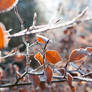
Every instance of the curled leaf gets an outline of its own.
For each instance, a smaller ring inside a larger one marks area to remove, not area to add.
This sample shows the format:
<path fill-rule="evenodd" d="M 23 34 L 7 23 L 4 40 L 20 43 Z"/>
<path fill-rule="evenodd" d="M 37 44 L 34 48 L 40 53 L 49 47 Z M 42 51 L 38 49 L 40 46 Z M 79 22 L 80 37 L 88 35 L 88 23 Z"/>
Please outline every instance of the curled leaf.
<path fill-rule="evenodd" d="M 37 37 L 37 41 L 40 43 L 45 44 L 49 39 L 41 35 L 36 35 Z"/>
<path fill-rule="evenodd" d="M 45 54 L 45 57 L 48 61 L 49 62 L 53 64 L 55 64 L 60 61 L 61 61 L 61 57 L 60 57 L 58 52 L 54 50 L 47 50 Z"/>

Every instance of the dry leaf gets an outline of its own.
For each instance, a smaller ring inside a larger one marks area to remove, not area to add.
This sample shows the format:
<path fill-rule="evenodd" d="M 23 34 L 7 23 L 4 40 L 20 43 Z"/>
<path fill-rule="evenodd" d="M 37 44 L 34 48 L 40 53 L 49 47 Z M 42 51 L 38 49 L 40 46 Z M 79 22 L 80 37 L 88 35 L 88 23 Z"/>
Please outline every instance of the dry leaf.
<path fill-rule="evenodd" d="M 66 69 L 62 68 L 58 70 L 60 71 L 59 72 L 63 75 L 65 74 L 65 70 Z"/>
<path fill-rule="evenodd" d="M 34 56 L 36 60 L 38 60 L 42 65 L 43 63 L 43 57 L 41 53 L 39 52 Z"/>
<path fill-rule="evenodd" d="M 15 7 L 18 1 L 19 0 L 0 0 L 0 13 L 11 10 L 14 6 Z M 8 4 L 7 5 L 7 3 L 8 3 Z"/>
<path fill-rule="evenodd" d="M 72 78 L 71 74 L 68 73 L 67 75 L 67 79 L 69 84 L 73 84 L 72 83 L 73 78 Z"/>
<path fill-rule="evenodd" d="M 45 83 L 40 83 L 40 87 L 43 91 L 46 87 Z"/>
<path fill-rule="evenodd" d="M 53 74 L 52 70 L 48 65 L 45 69 L 46 78 L 46 82 L 49 83 L 51 83 L 52 78 L 52 74 Z"/>
<path fill-rule="evenodd" d="M 6 31 L 6 30 L 4 25 L 1 23 L 0 24 L 0 50 L 7 46 L 10 39 L 6 37 L 10 34 Z"/>
<path fill-rule="evenodd" d="M 45 57 L 48 61 L 49 62 L 53 64 L 55 64 L 60 61 L 61 61 L 61 57 L 60 57 L 58 52 L 54 50 L 47 50 L 45 54 Z"/>
<path fill-rule="evenodd" d="M 36 87 L 40 85 L 40 78 L 38 76 L 31 74 L 30 77 L 32 81 L 32 84 Z"/>
<path fill-rule="evenodd" d="M 41 35 L 36 35 L 37 37 L 37 41 L 40 43 L 45 44 L 49 39 Z"/>
<path fill-rule="evenodd" d="M 76 49 L 72 51 L 69 57 L 69 62 L 70 62 L 82 59 L 83 57 L 88 56 L 88 51 L 85 49 Z"/>

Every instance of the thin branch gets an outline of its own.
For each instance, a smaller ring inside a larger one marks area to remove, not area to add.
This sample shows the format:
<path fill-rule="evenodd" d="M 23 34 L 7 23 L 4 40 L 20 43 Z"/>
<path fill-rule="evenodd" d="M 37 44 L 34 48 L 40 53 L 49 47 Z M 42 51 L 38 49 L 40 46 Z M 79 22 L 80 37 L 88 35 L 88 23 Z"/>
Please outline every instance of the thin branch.
<path fill-rule="evenodd" d="M 87 10 L 87 8 L 85 8 L 82 12 L 70 21 L 68 21 L 68 22 L 55 25 L 49 25 L 49 24 L 42 26 L 44 25 L 39 26 L 35 26 L 34 30 L 32 26 L 29 27 L 29 31 L 26 30 L 28 29 L 22 30 L 22 31 L 9 36 L 7 36 L 11 38 L 14 37 L 19 37 L 20 36 L 32 34 L 40 32 L 44 32 L 49 30 L 56 29 L 69 26 L 74 24 L 78 24 L 84 22 L 91 21 L 92 19 L 92 18 L 87 18 L 86 20 L 86 18 L 82 20 L 81 21 L 81 16 L 82 18 L 85 14 Z"/>
<path fill-rule="evenodd" d="M 18 78 L 15 83 L 16 84 L 23 78 L 26 76 L 27 72 L 24 72 L 21 77 Z"/>
<path fill-rule="evenodd" d="M 21 25 L 21 29 L 24 30 L 24 23 L 20 15 L 19 14 L 17 7 L 14 7 L 14 10 L 17 17 Z"/>
<path fill-rule="evenodd" d="M 37 15 L 35 11 L 33 19 L 33 23 L 32 26 L 35 27 L 37 19 Z"/>
<path fill-rule="evenodd" d="M 22 83 L 16 83 L 18 84 L 12 83 L 2 84 L 1 83 L 0 88 L 5 88 L 9 87 L 20 86 L 31 85 L 33 83 L 31 82 L 24 82 Z M 92 82 L 92 79 L 79 77 L 75 77 L 74 76 L 73 81 L 81 81 L 88 82 Z M 66 81 L 66 79 L 64 78 L 59 77 L 57 78 L 52 80 L 51 83 L 57 83 Z M 44 80 L 39 81 L 42 83 L 43 83 L 47 82 Z"/>

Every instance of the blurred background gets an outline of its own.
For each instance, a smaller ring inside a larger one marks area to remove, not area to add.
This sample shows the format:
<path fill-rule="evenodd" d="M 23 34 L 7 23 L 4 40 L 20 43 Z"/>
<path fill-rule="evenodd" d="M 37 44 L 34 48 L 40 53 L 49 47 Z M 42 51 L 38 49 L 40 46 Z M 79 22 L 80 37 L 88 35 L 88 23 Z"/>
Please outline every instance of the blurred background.
<path fill-rule="evenodd" d="M 23 19 L 25 28 L 29 27 L 32 23 L 33 17 L 34 12 L 36 12 L 38 17 L 37 18 L 37 24 L 45 24 L 53 17 L 60 17 L 64 19 L 61 21 L 67 21 L 73 18 L 74 17 L 86 7 L 88 7 L 88 11 L 87 14 L 89 17 L 92 16 L 92 0 L 19 0 L 19 4 L 18 2 L 17 7 L 22 18 Z M 13 8 L 11 11 L 4 13 L 0 14 L 0 22 L 4 23 L 6 27 L 7 31 L 8 29 L 12 29 L 14 30 L 10 33 L 14 33 L 20 31 L 20 24 L 15 14 Z M 18 43 L 17 39 L 19 38 L 13 40 L 13 42 L 14 44 L 11 44 L 11 40 L 9 46 L 12 47 L 14 47 L 15 44 L 17 46 L 21 41 L 21 38 Z M 91 25 L 89 28 L 90 29 L 92 29 Z"/>
<path fill-rule="evenodd" d="M 92 0 L 19 0 L 17 6 L 19 13 L 22 18 L 23 19 L 25 28 L 27 28 L 32 25 L 33 20 L 33 16 L 36 11 L 37 15 L 37 24 L 35 25 L 46 24 L 52 20 L 59 18 L 62 20 L 58 23 L 63 23 L 73 19 L 74 18 L 83 10 L 87 7 L 88 7 L 87 13 L 83 17 L 84 20 L 87 16 L 92 18 Z M 62 58 L 62 61 L 64 61 L 68 59 L 70 52 L 74 49 L 83 47 L 84 48 L 88 46 L 92 47 L 92 20 L 91 22 L 81 23 L 75 26 L 75 25 L 72 26 L 48 31 L 44 33 L 39 33 L 42 35 L 47 37 L 53 41 L 53 43 L 49 44 L 48 47 L 51 50 L 57 50 Z M 25 58 L 19 51 L 18 53 L 10 58 L 6 58 L 6 59 L 1 61 L 4 61 L 0 63 L 0 69 L 4 70 L 5 71 L 3 76 L 7 79 L 9 78 L 12 82 L 11 77 L 13 75 L 15 79 L 15 75 L 13 74 L 16 74 L 15 67 L 16 65 L 19 69 L 19 72 L 24 72 L 25 64 Z M 18 19 L 14 12 L 14 9 L 11 10 L 11 11 L 3 13 L 0 14 L 0 22 L 1 22 L 5 25 L 7 30 L 12 29 L 14 29 L 10 32 L 11 34 L 21 31 L 21 27 Z M 16 47 L 22 43 L 23 43 L 21 37 L 16 37 L 18 38 L 12 38 L 9 43 L 9 47 L 5 49 L 7 53 L 6 54 L 4 53 L 6 56 L 9 50 L 9 48 L 11 52 L 12 48 Z M 78 83 L 78 84 L 76 82 L 76 87 L 78 86 L 78 89 L 77 87 L 78 92 L 92 92 L 92 83 L 87 84 L 83 84 L 84 86 Z M 83 70 L 86 66 L 88 68 L 84 70 L 87 71 L 85 72 L 92 71 L 92 56 L 90 56 L 88 60 L 88 58 L 83 60 L 85 61 L 89 61 L 89 65 L 85 64 L 85 67 L 83 64 Z M 30 51 L 33 55 L 37 51 L 42 50 L 42 45 L 35 45 L 37 46 L 33 46 Z M 59 89 L 63 89 L 54 92 L 67 92 L 67 87 L 64 86 L 68 84 L 61 84 L 60 82 L 60 85 L 56 86 L 56 90 L 59 86 Z M 28 92 L 26 91 L 0 91 L 1 92 Z M 23 50 L 25 49 L 25 45 L 23 45 L 23 48 L 20 49 Z M 34 56 L 32 56 L 33 61 L 34 63 Z M 35 36 L 34 39 L 29 39 L 32 40 L 36 40 Z M 24 86 L 23 89 L 27 89 L 27 85 L 26 88 Z M 80 62 L 76 65 L 80 65 L 81 64 Z M 49 92 L 48 89 L 47 91 L 43 91 L 45 92 Z M 32 65 L 34 65 L 33 68 L 35 68 L 35 64 Z M 65 65 L 65 62 L 61 62 L 64 63 Z M 27 91 L 30 92 L 30 91 L 31 90 Z M 11 90 L 13 89 L 8 89 Z M 41 91 L 36 91 L 39 92 Z M 32 37 L 31 35 L 30 37 Z M 82 59 L 81 61 L 83 61 Z M 32 66 L 31 64 L 30 66 Z M 65 89 L 63 88 L 65 87 Z M 92 79 L 92 76 L 91 77 Z M 21 86 L 20 87 L 21 89 Z"/>

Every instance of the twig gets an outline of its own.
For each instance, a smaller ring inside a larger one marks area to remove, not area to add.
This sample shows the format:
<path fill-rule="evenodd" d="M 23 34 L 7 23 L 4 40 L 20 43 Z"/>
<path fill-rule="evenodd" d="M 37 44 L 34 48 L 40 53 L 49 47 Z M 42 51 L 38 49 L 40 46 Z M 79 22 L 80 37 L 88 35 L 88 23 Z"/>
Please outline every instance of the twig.
<path fill-rule="evenodd" d="M 21 25 L 21 29 L 24 30 L 24 23 L 20 15 L 19 15 L 17 7 L 14 7 L 14 10 L 17 17 Z"/>
<path fill-rule="evenodd" d="M 8 35 L 9 38 L 23 36 L 24 35 L 35 34 L 33 33 L 43 32 L 54 29 L 56 29 L 69 26 L 75 24 L 76 22 L 76 24 L 89 21 L 92 20 L 92 18 L 87 18 L 86 20 L 86 18 L 82 20 L 80 18 L 84 16 L 87 10 L 87 8 L 85 9 L 76 17 L 72 19 L 72 20 L 65 23 L 63 23 L 55 25 L 49 25 L 49 24 L 42 26 L 44 25 L 39 26 L 35 26 L 35 29 L 33 29 L 31 25 L 29 28 L 29 31 L 26 30 L 28 29 L 22 30 L 22 31 L 9 36 Z"/>
<path fill-rule="evenodd" d="M 24 72 L 21 77 L 18 78 L 15 83 L 16 85 L 23 77 L 27 76 L 25 75 L 29 73 L 25 72 Z"/>
<path fill-rule="evenodd" d="M 35 11 L 33 19 L 33 23 L 32 26 L 35 27 L 37 19 L 37 15 Z"/>
<path fill-rule="evenodd" d="M 12 83 L 2 84 L 1 83 L 0 88 L 5 88 L 9 87 L 20 86 L 31 85 L 33 83 L 31 82 L 24 82 L 22 83 L 16 83 L 18 84 Z M 79 77 L 75 77 L 74 76 L 73 81 L 81 81 L 88 82 L 92 82 L 92 79 Z M 63 79 L 59 77 L 57 80 L 57 78 L 52 80 L 51 83 L 57 83 L 66 81 L 66 79 L 64 77 Z M 42 83 L 43 83 L 47 82 L 44 80 L 39 81 Z"/>

